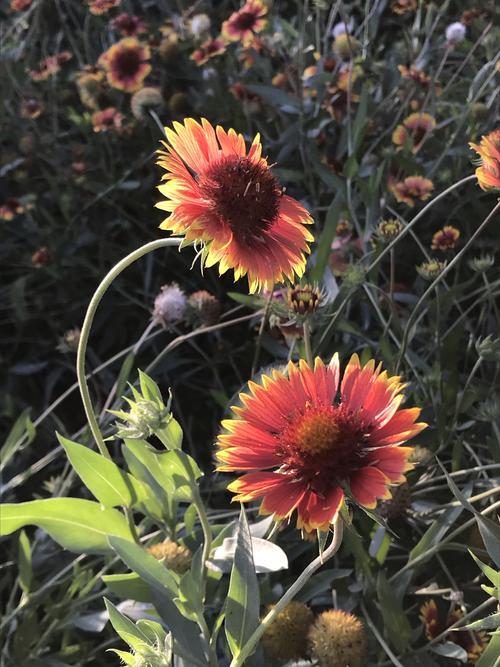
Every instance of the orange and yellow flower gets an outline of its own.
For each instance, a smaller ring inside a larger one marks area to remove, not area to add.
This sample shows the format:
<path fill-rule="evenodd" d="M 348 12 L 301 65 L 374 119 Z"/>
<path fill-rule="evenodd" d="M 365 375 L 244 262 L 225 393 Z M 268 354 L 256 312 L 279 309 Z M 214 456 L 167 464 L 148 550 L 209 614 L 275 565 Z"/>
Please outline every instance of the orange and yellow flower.
<path fill-rule="evenodd" d="M 208 60 L 223 53 L 226 48 L 224 41 L 218 37 L 214 39 L 210 38 L 202 43 L 191 55 L 190 59 L 194 61 L 198 66 L 205 64 Z"/>
<path fill-rule="evenodd" d="M 415 423 L 420 413 L 419 408 L 399 409 L 403 387 L 398 376 L 391 377 L 371 360 L 362 367 L 357 354 L 351 357 L 340 385 L 340 398 L 336 400 L 340 377 L 339 359 L 336 353 L 327 367 L 318 357 L 312 370 L 303 360 L 299 366 L 289 363 L 287 374 L 274 370 L 271 376 L 263 376 L 261 384 L 249 383 L 250 392 L 239 395 L 243 406 L 232 408 L 237 418 L 223 422 L 225 433 L 218 437 L 220 471 L 244 471 L 244 475 L 227 487 L 237 494 L 233 500 L 245 502 L 263 498 L 260 513 L 274 515 L 276 519 L 290 519 L 293 512 L 297 511 L 297 527 L 310 531 L 316 529 L 326 530 L 340 509 L 346 492 L 360 505 L 367 508 L 376 508 L 377 500 L 391 498 L 390 486 L 405 482 L 404 473 L 413 467 L 407 460 L 412 450 L 401 445 L 424 429 L 427 424 Z"/>
<path fill-rule="evenodd" d="M 10 7 L 11 11 L 15 12 L 19 12 L 27 10 L 32 4 L 33 0 L 11 0 Z"/>
<path fill-rule="evenodd" d="M 9 198 L 3 202 L 0 206 L 0 220 L 10 221 L 16 216 L 24 212 L 24 206 L 17 199 L 13 198 Z"/>
<path fill-rule="evenodd" d="M 403 79 L 413 81 L 424 89 L 428 88 L 430 81 L 430 77 L 426 73 L 419 69 L 415 65 L 411 65 L 409 68 L 403 65 L 399 65 L 398 69 Z"/>
<path fill-rule="evenodd" d="M 305 226 L 313 222 L 305 208 L 293 198 L 285 194 L 262 154 L 262 148 L 258 134 L 247 152 L 243 136 L 230 129 L 227 133 L 220 125 L 216 129 L 204 118 L 200 123 L 188 117 L 183 124 L 175 121 L 173 129 L 166 128 L 168 143 L 163 142 L 166 150 L 160 152 L 158 164 L 167 171 L 158 190 L 168 199 L 158 203 L 157 207 L 170 213 L 160 228 L 185 236 L 187 242 L 199 241 L 203 243 L 202 261 L 206 267 L 219 263 L 220 275 L 232 268 L 236 280 L 247 274 L 250 292 L 271 287 L 286 277 L 291 280 L 304 273 L 309 244 L 314 239 Z"/>
<path fill-rule="evenodd" d="M 223 38 L 229 41 L 241 41 L 245 46 L 252 42 L 255 34 L 263 30 L 266 25 L 265 17 L 267 13 L 267 7 L 259 0 L 248 0 L 241 9 L 233 13 L 222 25 L 221 33 Z"/>
<path fill-rule="evenodd" d="M 112 9 L 120 5 L 121 0 L 87 0 L 89 7 L 89 12 L 95 15 L 100 15 L 104 14 L 108 12 Z"/>
<path fill-rule="evenodd" d="M 424 627 L 425 635 L 428 640 L 432 640 L 444 632 L 463 617 L 463 613 L 461 609 L 457 607 L 446 616 L 440 613 L 435 600 L 429 600 L 424 603 L 420 609 L 420 619 Z M 482 631 L 466 630 L 452 631 L 443 637 L 443 641 L 453 642 L 464 649 L 467 653 L 468 660 L 471 664 L 475 664 L 488 644 L 488 639 L 486 633 Z"/>
<path fill-rule="evenodd" d="M 496 129 L 487 135 L 482 137 L 479 144 L 469 143 L 470 147 L 478 153 L 480 157 L 480 165 L 475 171 L 480 187 L 484 190 L 496 189 L 500 188 L 500 129 Z"/>
<path fill-rule="evenodd" d="M 391 5 L 391 10 L 395 13 L 401 15 L 414 11 L 416 11 L 418 3 L 417 0 L 394 0 Z"/>
<path fill-rule="evenodd" d="M 392 136 L 392 140 L 395 145 L 402 147 L 409 143 L 413 154 L 417 152 L 428 135 L 434 128 L 436 124 L 434 117 L 427 113 L 417 113 L 411 114 L 404 120 L 402 124 L 398 125 L 393 132 Z"/>
<path fill-rule="evenodd" d="M 431 180 L 417 175 L 406 177 L 403 181 L 395 182 L 390 180 L 388 185 L 389 189 L 394 195 L 397 201 L 405 203 L 412 208 L 415 204 L 417 199 L 424 201 L 428 199 L 431 195 L 434 185 Z"/>
<path fill-rule="evenodd" d="M 134 36 L 146 32 L 146 27 L 142 20 L 138 16 L 124 12 L 112 20 L 111 24 L 114 29 L 118 31 L 124 36 Z"/>
<path fill-rule="evenodd" d="M 119 132 L 123 129 L 124 116 L 114 107 L 109 107 L 103 110 L 95 112 L 92 116 L 93 132 L 105 132 L 111 130 Z"/>
<path fill-rule="evenodd" d="M 47 57 L 40 62 L 38 70 L 32 70 L 30 73 L 32 80 L 37 82 L 46 80 L 57 73 L 61 68 L 62 64 L 68 61 L 72 58 L 72 54 L 68 51 L 64 51 Z"/>
<path fill-rule="evenodd" d="M 113 87 L 124 92 L 134 92 L 142 87 L 144 80 L 151 71 L 151 66 L 147 61 L 151 58 L 150 47 L 141 43 L 135 37 L 127 37 L 112 46 L 100 56 L 99 63 L 105 70 L 108 83 Z"/>
<path fill-rule="evenodd" d="M 432 238 L 431 249 L 445 251 L 455 248 L 461 232 L 455 227 L 447 225 L 435 233 Z"/>

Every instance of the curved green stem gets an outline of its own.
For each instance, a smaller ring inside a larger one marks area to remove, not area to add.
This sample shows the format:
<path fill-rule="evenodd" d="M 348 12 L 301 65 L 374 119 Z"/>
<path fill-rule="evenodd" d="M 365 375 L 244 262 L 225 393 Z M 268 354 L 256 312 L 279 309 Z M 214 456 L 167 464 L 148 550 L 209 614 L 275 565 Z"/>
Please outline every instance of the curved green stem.
<path fill-rule="evenodd" d="M 339 513 L 333 525 L 334 531 L 334 535 L 330 546 L 326 549 L 307 566 L 282 597 L 264 618 L 260 624 L 242 648 L 239 654 L 233 658 L 230 667 L 241 667 L 247 658 L 251 655 L 262 636 L 280 612 L 288 605 L 316 571 L 337 552 L 341 545 L 343 534 L 343 521 Z"/>
<path fill-rule="evenodd" d="M 464 246 L 455 256 L 451 262 L 445 266 L 443 270 L 435 279 L 424 292 L 415 305 L 415 306 L 410 314 L 402 336 L 401 346 L 396 367 L 396 373 L 397 373 L 406 350 L 406 346 L 408 342 L 409 333 L 419 309 L 429 295 L 458 262 L 475 240 L 483 231 L 500 208 L 500 200 L 480 225 Z"/>
<path fill-rule="evenodd" d="M 192 490 L 193 496 L 193 501 L 196 507 L 202 528 L 204 540 L 202 556 L 203 569 L 206 567 L 206 563 L 210 555 L 212 544 L 212 532 L 206 511 L 197 486 L 193 484 Z"/>
<path fill-rule="evenodd" d="M 97 308 L 112 282 L 130 265 L 151 251 L 164 247 L 177 246 L 181 243 L 182 239 L 178 238 L 165 238 L 148 243 L 134 251 L 121 260 L 109 271 L 96 290 L 91 300 L 87 310 L 81 332 L 77 355 L 77 379 L 87 419 L 100 453 L 107 458 L 111 458 L 98 424 L 93 408 L 86 378 L 85 359 L 90 332 Z"/>
<path fill-rule="evenodd" d="M 310 367 L 314 367 L 313 355 L 312 351 L 311 338 L 311 332 L 309 323 L 307 319 L 303 323 L 303 335 L 305 351 L 306 361 Z"/>

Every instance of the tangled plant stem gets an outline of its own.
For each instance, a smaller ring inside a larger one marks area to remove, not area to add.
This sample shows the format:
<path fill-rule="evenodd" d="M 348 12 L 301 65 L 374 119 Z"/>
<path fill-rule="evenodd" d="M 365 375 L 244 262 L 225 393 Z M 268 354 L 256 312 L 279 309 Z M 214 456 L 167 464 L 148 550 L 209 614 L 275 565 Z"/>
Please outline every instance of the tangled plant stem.
<path fill-rule="evenodd" d="M 479 235 L 483 232 L 486 227 L 500 209 L 500 200 L 479 226 L 461 250 L 457 253 L 453 259 L 440 273 L 424 292 L 415 305 L 409 317 L 403 333 L 399 356 L 396 365 L 396 373 L 400 367 L 406 348 L 410 331 L 420 307 L 431 293 L 457 263 Z"/>
<path fill-rule="evenodd" d="M 111 458 L 98 424 L 93 408 L 87 383 L 85 362 L 89 336 L 96 311 L 107 290 L 116 278 L 127 268 L 137 260 L 150 252 L 160 248 L 180 245 L 182 239 L 173 237 L 157 240 L 146 244 L 135 250 L 117 263 L 108 273 L 99 285 L 94 294 L 88 307 L 81 332 L 77 355 L 77 377 L 83 404 L 88 422 L 94 438 L 101 454 L 107 458 Z"/>

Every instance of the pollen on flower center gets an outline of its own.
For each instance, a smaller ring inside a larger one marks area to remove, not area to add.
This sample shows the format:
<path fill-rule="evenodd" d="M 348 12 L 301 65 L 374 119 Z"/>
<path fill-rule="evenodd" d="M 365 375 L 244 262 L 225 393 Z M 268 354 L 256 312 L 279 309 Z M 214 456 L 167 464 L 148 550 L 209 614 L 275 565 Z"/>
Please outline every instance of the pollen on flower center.
<path fill-rule="evenodd" d="M 199 186 L 205 197 L 211 201 L 214 213 L 223 222 L 229 225 L 237 240 L 246 244 L 258 240 L 260 236 L 274 221 L 278 216 L 282 192 L 277 180 L 265 164 L 255 162 L 246 157 L 228 156 L 216 163 L 200 180 Z"/>
<path fill-rule="evenodd" d="M 296 427 L 296 444 L 302 452 L 314 455 L 333 450 L 336 444 L 339 440 L 340 432 L 339 426 L 335 420 L 333 412 L 333 408 L 325 408 L 317 410 L 312 410 L 305 413 L 299 422 Z"/>

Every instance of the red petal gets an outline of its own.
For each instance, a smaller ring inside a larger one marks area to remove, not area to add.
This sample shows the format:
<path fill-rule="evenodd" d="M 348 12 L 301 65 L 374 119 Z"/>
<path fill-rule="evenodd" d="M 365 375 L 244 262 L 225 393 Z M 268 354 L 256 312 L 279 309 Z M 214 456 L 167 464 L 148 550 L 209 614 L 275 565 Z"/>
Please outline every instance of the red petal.
<path fill-rule="evenodd" d="M 373 509 L 376 505 L 379 498 L 385 499 L 389 499 L 391 495 L 388 485 L 389 480 L 381 471 L 371 466 L 368 466 L 361 469 L 351 478 L 350 483 L 351 492 L 356 500 L 365 507 Z"/>

